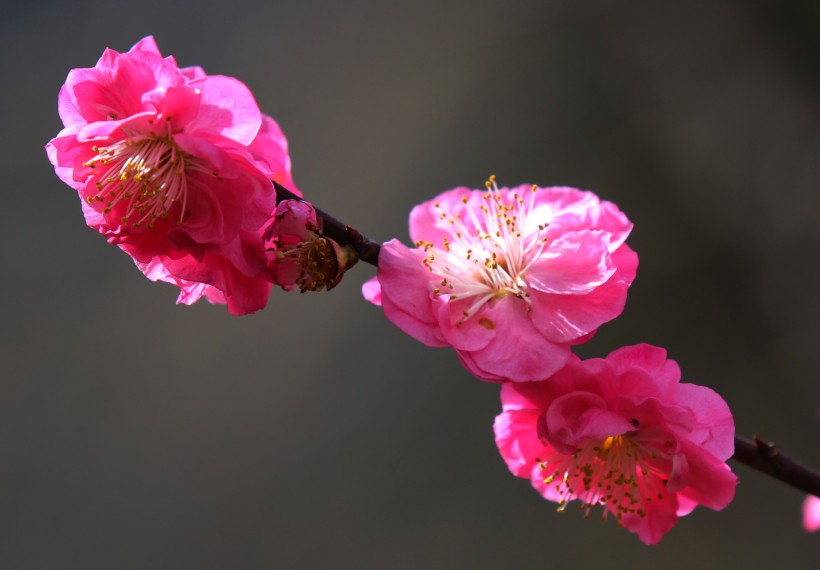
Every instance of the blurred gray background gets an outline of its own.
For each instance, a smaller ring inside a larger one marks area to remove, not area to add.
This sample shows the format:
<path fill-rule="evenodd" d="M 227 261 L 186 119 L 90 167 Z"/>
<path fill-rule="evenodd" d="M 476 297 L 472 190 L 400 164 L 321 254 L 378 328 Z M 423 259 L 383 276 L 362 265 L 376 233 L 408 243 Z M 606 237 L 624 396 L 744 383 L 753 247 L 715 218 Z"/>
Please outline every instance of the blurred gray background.
<path fill-rule="evenodd" d="M 358 291 L 374 269 L 357 266 L 331 294 L 298 295 L 275 291 L 265 312 L 239 319 L 218 306 L 176 306 L 174 288 L 144 280 L 130 259 L 85 226 L 76 194 L 55 177 L 42 146 L 61 129 L 55 97 L 70 67 L 91 67 L 107 45 L 122 52 L 149 33 L 181 63 L 240 78 L 253 90 L 262 109 L 277 118 L 290 140 L 296 183 L 316 204 L 379 240 L 406 236 L 406 216 L 413 205 L 458 184 L 478 187 L 494 172 L 502 184 L 564 184 L 592 190 L 618 204 L 636 224 L 630 242 L 642 261 L 624 313 L 578 353 L 599 357 L 618 347 L 643 341 L 667 347 L 689 381 L 714 387 L 731 404 L 740 434 L 763 434 L 800 459 L 820 468 L 820 302 L 817 295 L 820 276 L 820 5 L 816 1 L 534 2 L 197 2 L 105 1 L 4 3 L 0 41 L 2 313 L 0 405 L 0 569 L 473 569 L 612 567 L 649 568 L 813 568 L 820 558 L 820 535 L 805 535 L 800 527 L 800 492 L 734 463 L 741 482 L 735 502 L 722 514 L 699 508 L 652 549 L 615 525 L 584 521 L 574 509 L 562 514 L 507 471 L 495 448 L 490 427 L 499 407 L 497 385 L 478 382 L 461 369 L 451 351 L 428 349 L 397 331 Z"/>

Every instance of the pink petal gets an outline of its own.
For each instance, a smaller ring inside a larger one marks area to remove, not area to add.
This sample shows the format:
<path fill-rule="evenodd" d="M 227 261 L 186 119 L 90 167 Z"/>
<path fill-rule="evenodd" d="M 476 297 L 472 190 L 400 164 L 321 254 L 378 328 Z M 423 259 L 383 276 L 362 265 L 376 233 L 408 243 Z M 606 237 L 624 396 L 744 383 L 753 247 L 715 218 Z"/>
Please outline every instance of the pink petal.
<path fill-rule="evenodd" d="M 223 244 L 215 251 L 230 265 L 231 269 L 242 275 L 253 279 L 258 278 L 264 278 L 266 259 L 259 236 L 241 232 L 231 240 Z"/>
<path fill-rule="evenodd" d="M 295 186 L 291 174 L 291 161 L 288 151 L 288 143 L 279 125 L 270 117 L 262 114 L 262 123 L 259 131 L 249 148 L 255 159 L 263 163 L 263 169 L 269 177 L 275 180 L 300 197 L 302 195 Z"/>
<path fill-rule="evenodd" d="M 153 36 L 146 36 L 133 45 L 129 52 L 143 52 L 155 55 L 159 57 L 162 57 L 161 53 L 159 49 Z"/>
<path fill-rule="evenodd" d="M 667 353 L 665 349 L 645 344 L 623 347 L 612 352 L 607 356 L 607 360 L 619 374 L 636 369 L 645 371 L 653 380 L 660 390 L 667 390 L 678 384 L 681 377 L 680 369 L 677 362 L 667 359 Z"/>
<path fill-rule="evenodd" d="M 683 453 L 686 457 L 689 466 L 686 481 L 687 486 L 680 493 L 689 499 L 714 510 L 723 510 L 734 498 L 737 482 L 737 477 L 724 462 L 716 458 L 707 451 L 687 441 L 681 442 Z"/>
<path fill-rule="evenodd" d="M 47 156 L 54 167 L 57 175 L 60 179 L 68 185 L 76 190 L 84 189 L 86 185 L 85 181 L 75 179 L 75 164 L 83 161 L 80 157 L 84 154 L 85 150 L 77 141 L 76 133 L 72 132 L 73 129 L 64 129 L 59 135 L 47 143 L 46 148 Z"/>
<path fill-rule="evenodd" d="M 626 513 L 620 523 L 628 530 L 637 534 L 640 540 L 648 545 L 655 545 L 673 528 L 678 521 L 678 504 L 677 495 L 673 493 L 663 493 L 661 497 L 657 498 L 647 505 L 643 505 L 646 514 L 643 518 L 637 514 Z M 617 515 L 611 508 L 610 511 Z"/>
<path fill-rule="evenodd" d="M 604 440 L 609 437 L 623 434 L 636 430 L 629 420 L 607 409 L 607 404 L 600 396 L 587 392 L 574 392 L 558 398 L 548 408 L 546 414 L 546 431 L 543 435 L 548 438 L 550 444 L 562 453 L 573 454 L 580 443 L 587 439 Z"/>
<path fill-rule="evenodd" d="M 66 95 L 61 97 L 60 116 L 66 126 L 78 125 L 81 116 L 83 123 L 121 118 L 142 110 L 138 108 L 140 104 L 138 98 L 128 91 L 121 93 L 110 87 L 115 81 L 114 71 L 110 69 L 78 68 L 70 71 L 66 80 L 64 87 Z"/>
<path fill-rule="evenodd" d="M 650 395 L 654 392 L 651 380 L 645 382 L 646 374 L 641 371 L 635 371 L 621 374 L 619 385 L 620 389 L 619 394 L 612 397 L 619 403 L 619 410 L 636 418 L 643 424 L 651 424 L 660 426 L 682 436 L 689 434 L 696 423 L 696 417 L 692 410 L 686 407 L 678 405 L 671 399 L 669 394 L 659 394 L 647 396 L 634 395 L 640 391 L 640 387 L 633 389 L 632 385 L 642 382 L 645 388 L 649 383 Z M 642 430 L 642 434 L 646 434 L 650 430 Z"/>
<path fill-rule="evenodd" d="M 607 281 L 616 271 L 611 262 L 609 252 L 602 238 L 603 231 L 581 231 L 579 232 L 570 232 L 551 242 L 535 262 L 530 265 L 526 279 L 529 285 L 540 292 L 563 295 L 583 295 L 591 292 Z"/>
<path fill-rule="evenodd" d="M 715 392 L 710 388 L 687 383 L 678 385 L 675 392 L 675 398 L 679 406 L 686 406 L 696 417 L 696 424 L 688 434 L 688 438 L 695 444 L 701 446 L 720 460 L 725 461 L 734 454 L 734 423 L 733 416 L 726 402 Z"/>
<path fill-rule="evenodd" d="M 523 410 L 500 413 L 495 419 L 494 428 L 495 440 L 501 455 L 510 471 L 516 476 L 524 478 L 530 478 L 537 457 L 543 454 L 545 447 L 537 438 L 535 428 L 538 415 L 534 410 Z"/>
<path fill-rule="evenodd" d="M 175 284 L 183 290 L 178 301 L 189 305 L 204 295 L 210 302 L 220 302 L 220 298 L 226 300 L 229 313 L 239 316 L 253 313 L 264 308 L 267 302 L 272 286 L 264 277 L 251 277 L 243 274 L 214 254 L 208 253 L 202 261 L 188 257 L 176 260 L 161 258 L 147 264 L 136 264 L 151 280 L 160 280 Z M 195 283 L 207 284 L 214 288 L 200 287 Z M 221 297 L 214 289 L 222 292 Z"/>
<path fill-rule="evenodd" d="M 223 76 L 209 76 L 203 79 L 194 81 L 191 85 L 201 90 L 202 96 L 199 116 L 188 126 L 191 132 L 202 130 L 218 133 L 243 145 L 249 145 L 257 135 L 262 124 L 262 115 L 252 94 L 245 84 L 234 78 Z"/>
<path fill-rule="evenodd" d="M 426 345 L 432 347 L 442 347 L 447 346 L 441 335 L 439 328 L 434 324 L 427 323 L 417 318 L 417 316 L 407 312 L 401 307 L 392 302 L 389 297 L 382 295 L 382 306 L 386 317 L 395 325 L 400 329 L 413 338 Z"/>
<path fill-rule="evenodd" d="M 315 209 L 310 203 L 297 200 L 284 200 L 277 205 L 273 219 L 273 223 L 268 231 L 273 230 L 271 235 L 275 235 L 289 244 L 293 244 L 308 240 L 316 235 L 316 230 L 321 230 L 321 222 L 317 217 Z"/>
<path fill-rule="evenodd" d="M 152 105 L 162 116 L 162 120 L 170 121 L 175 130 L 179 130 L 193 121 L 199 112 L 201 96 L 196 88 L 185 85 L 181 85 L 168 88 L 162 88 L 146 92 L 142 97 L 143 103 Z"/>
<path fill-rule="evenodd" d="M 820 530 L 820 498 L 810 495 L 805 498 L 802 505 L 803 523 L 803 527 L 806 532 L 815 532 Z"/>
<path fill-rule="evenodd" d="M 196 66 L 189 66 L 191 67 L 180 68 L 180 72 L 188 81 L 192 81 L 206 77 L 207 75 L 203 68 Z"/>
<path fill-rule="evenodd" d="M 190 305 L 194 303 L 204 296 L 209 299 L 208 295 L 214 295 L 213 291 L 222 294 L 217 290 L 208 284 L 184 280 L 171 274 L 159 258 L 155 258 L 147 263 L 137 263 L 138 267 L 149 280 L 156 281 L 164 281 L 175 285 L 180 288 L 180 293 L 177 300 L 177 304 L 183 304 Z M 224 295 L 221 296 L 222 302 L 225 303 Z"/>
<path fill-rule="evenodd" d="M 362 293 L 365 299 L 375 305 L 380 306 L 382 305 L 381 292 L 381 286 L 376 276 L 366 281 L 362 286 Z"/>
<path fill-rule="evenodd" d="M 69 127 L 85 124 L 86 120 L 80 112 L 71 96 L 68 86 L 63 84 L 58 95 L 58 112 L 63 124 Z"/>
<path fill-rule="evenodd" d="M 445 346 L 438 329 L 437 322 L 431 298 L 432 293 L 429 281 L 429 273 L 421 263 L 422 257 L 418 251 L 409 249 L 396 240 L 392 240 L 382 245 L 379 258 L 378 276 L 382 291 L 382 303 L 386 317 L 406 333 L 429 346 Z"/>
<path fill-rule="evenodd" d="M 533 324 L 545 337 L 553 342 L 569 342 L 596 330 L 600 325 L 617 317 L 622 311 L 625 304 L 627 291 L 634 278 L 638 263 L 637 256 L 628 246 L 624 245 L 612 255 L 612 264 L 618 268 L 616 273 L 602 285 L 586 295 L 567 295 L 533 294 L 531 300 L 533 306 L 532 317 Z"/>
<path fill-rule="evenodd" d="M 103 144 L 127 138 L 126 130 L 136 132 L 152 132 L 154 128 L 151 124 L 155 115 L 152 110 L 131 115 L 124 119 L 118 120 L 99 121 L 76 127 L 76 136 L 78 143 L 89 142 Z M 92 148 L 86 147 L 86 152 L 93 153 Z"/>
<path fill-rule="evenodd" d="M 544 203 L 538 210 L 544 218 L 550 220 L 546 235 L 550 239 L 555 239 L 566 232 L 595 229 L 604 231 L 606 244 L 610 252 L 615 251 L 625 242 L 633 226 L 624 214 L 611 202 L 601 201 L 592 193 L 564 187 L 547 188 L 541 199 Z"/>
<path fill-rule="evenodd" d="M 203 244 L 218 244 L 234 238 L 237 233 L 231 232 L 228 236 L 227 228 L 235 229 L 235 224 L 226 224 L 220 202 L 212 189 L 202 183 L 196 192 L 189 191 L 186 206 L 187 214 L 181 224 L 171 227 L 168 231 L 169 239 L 179 247 L 183 249 L 192 243 Z"/>
<path fill-rule="evenodd" d="M 224 269 L 226 277 L 226 284 L 223 290 L 227 303 L 228 313 L 238 316 L 242 316 L 254 313 L 265 308 L 273 285 L 265 278 L 261 276 L 254 277 L 246 275 L 226 265 Z M 212 297 L 207 298 L 213 302 Z"/>
<path fill-rule="evenodd" d="M 599 208 L 601 202 L 594 193 L 570 187 L 556 187 L 541 188 L 534 196 L 535 204 L 533 210 L 536 214 L 532 216 L 534 223 L 540 224 L 545 223 L 554 224 L 558 218 L 567 217 L 578 221 L 577 229 L 591 229 L 590 220 L 594 221 L 596 217 L 593 213 Z M 510 189 L 521 194 L 527 194 L 530 187 L 525 185 Z M 532 227 L 523 229 L 532 231 Z"/>
<path fill-rule="evenodd" d="M 527 398 L 526 393 L 523 389 L 532 383 L 504 383 L 501 386 L 500 398 L 501 396 L 502 410 L 505 412 L 527 410 L 535 410 L 537 413 L 537 405 Z"/>
<path fill-rule="evenodd" d="M 451 301 L 440 297 L 433 300 L 433 306 L 438 318 L 438 322 L 442 336 L 446 342 L 458 351 L 474 351 L 484 349 L 497 334 L 492 319 L 492 311 L 486 307 L 470 318 L 465 321 L 463 312 L 471 301 Z"/>
<path fill-rule="evenodd" d="M 495 334 L 485 348 L 474 351 L 459 351 L 459 357 L 466 368 L 482 380 L 524 382 L 548 378 L 565 364 L 571 352 L 567 345 L 554 344 L 545 340 L 541 334 L 530 325 L 526 303 L 509 295 L 472 317 L 483 319 L 486 327 L 491 327 Z M 528 347 L 523 351 L 510 350 L 510 347 Z"/>
<path fill-rule="evenodd" d="M 383 298 L 389 298 L 396 306 L 401 307 L 403 311 L 416 316 L 421 321 L 432 324 L 437 321 L 432 306 L 429 278 L 429 273 L 421 262 L 422 257 L 419 252 L 408 248 L 396 240 L 391 240 L 381 246 L 379 260 L 378 277 L 381 284 Z"/>
<path fill-rule="evenodd" d="M 414 207 L 409 216 L 409 233 L 414 243 L 420 240 L 432 242 L 438 246 L 442 246 L 442 238 L 447 237 L 450 241 L 454 241 L 457 230 L 450 222 L 450 218 L 441 219 L 441 214 L 446 211 L 452 217 L 461 216 L 462 221 L 472 230 L 476 229 L 468 214 L 469 208 L 474 208 L 482 203 L 482 192 L 474 191 L 464 187 L 459 187 L 440 194 L 435 200 L 429 201 Z M 468 204 L 463 203 L 464 199 L 468 200 Z"/>
<path fill-rule="evenodd" d="M 678 508 L 676 513 L 678 517 L 684 516 L 689 514 L 697 507 L 699 503 L 697 501 L 690 499 L 684 495 L 679 492 L 677 497 L 678 501 Z"/>

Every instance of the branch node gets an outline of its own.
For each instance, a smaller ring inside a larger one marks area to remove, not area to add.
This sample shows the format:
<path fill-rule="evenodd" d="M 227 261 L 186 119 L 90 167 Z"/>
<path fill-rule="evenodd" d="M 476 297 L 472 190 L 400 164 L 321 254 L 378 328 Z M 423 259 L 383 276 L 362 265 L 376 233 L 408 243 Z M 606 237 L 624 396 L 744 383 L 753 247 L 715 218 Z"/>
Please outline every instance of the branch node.
<path fill-rule="evenodd" d="M 773 459 L 779 455 L 779 451 L 774 443 L 765 440 L 756 435 L 752 437 L 756 446 L 758 453 L 762 456 L 768 459 Z"/>

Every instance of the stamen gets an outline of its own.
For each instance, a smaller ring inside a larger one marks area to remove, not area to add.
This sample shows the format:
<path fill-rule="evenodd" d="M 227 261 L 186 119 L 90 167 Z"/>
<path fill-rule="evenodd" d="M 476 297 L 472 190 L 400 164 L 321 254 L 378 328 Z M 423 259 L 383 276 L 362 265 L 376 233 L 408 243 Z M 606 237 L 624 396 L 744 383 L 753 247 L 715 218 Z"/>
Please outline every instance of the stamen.
<path fill-rule="evenodd" d="M 548 219 L 539 224 L 528 222 L 527 217 L 531 215 L 535 205 L 535 186 L 528 200 L 523 200 L 518 194 L 499 190 L 494 174 L 485 182 L 488 192 L 462 196 L 461 201 L 465 206 L 464 220 L 461 214 L 451 214 L 438 201 L 433 206 L 439 210 L 438 219 L 448 225 L 451 233 L 440 237 L 439 244 L 421 240 L 415 244 L 429 254 L 422 262 L 434 275 L 440 278 L 442 287 L 434 286 L 433 293 L 437 295 L 448 295 L 450 299 L 474 299 L 463 312 L 459 325 L 475 314 L 486 304 L 511 294 L 530 305 L 526 272 L 547 245 L 546 233 Z M 475 200 L 480 195 L 480 202 Z"/>
<path fill-rule="evenodd" d="M 181 203 L 177 223 L 182 223 L 186 213 L 189 182 L 188 176 L 192 171 L 209 172 L 197 161 L 179 149 L 171 139 L 152 134 L 134 134 L 107 147 L 91 147 L 98 154 L 82 165 L 94 169 L 102 167 L 103 172 L 97 177 L 95 194 L 86 197 L 87 203 L 101 202 L 105 204 L 102 213 L 107 214 L 124 202 L 125 207 L 120 219 L 123 223 L 131 222 L 136 228 L 145 223 L 150 229 L 156 220 L 168 218 L 171 210 L 177 203 Z"/>
<path fill-rule="evenodd" d="M 599 506 L 603 509 L 601 520 L 605 521 L 610 510 L 620 522 L 625 514 L 636 514 L 642 518 L 647 515 L 646 506 L 654 500 L 661 500 L 665 496 L 668 473 L 663 473 L 645 460 L 653 455 L 629 434 L 609 437 L 600 442 L 588 442 L 570 456 L 553 451 L 548 456 L 534 459 L 546 476 L 543 481 L 548 485 L 555 483 L 554 490 L 560 495 L 558 511 L 562 511 L 571 500 L 579 499 L 587 519 L 592 508 Z"/>

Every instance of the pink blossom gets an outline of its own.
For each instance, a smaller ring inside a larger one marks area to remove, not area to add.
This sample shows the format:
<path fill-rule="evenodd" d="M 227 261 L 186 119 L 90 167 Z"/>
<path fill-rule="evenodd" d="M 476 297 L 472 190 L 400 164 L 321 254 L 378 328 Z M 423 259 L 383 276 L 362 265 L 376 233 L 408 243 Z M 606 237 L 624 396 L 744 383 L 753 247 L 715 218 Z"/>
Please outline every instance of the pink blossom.
<path fill-rule="evenodd" d="M 588 340 L 602 324 L 620 315 L 637 268 L 637 255 L 624 243 L 633 226 L 614 204 L 600 200 L 592 193 L 564 187 L 543 188 L 526 186 L 499 189 L 491 178 L 487 192 L 458 187 L 414 208 L 410 216 L 410 234 L 417 247 L 411 249 L 393 239 L 382 246 L 376 282 L 367 283 L 365 298 L 383 307 L 386 317 L 406 333 L 431 347 L 453 346 L 465 367 L 480 379 L 491 381 L 529 381 L 545 379 L 563 366 L 570 354 L 570 346 Z"/>
<path fill-rule="evenodd" d="M 603 520 L 610 514 L 647 544 L 655 544 L 676 524 L 678 517 L 690 513 L 698 504 L 720 511 L 734 498 L 736 478 L 725 462 L 734 452 L 734 423 L 724 399 L 708 388 L 680 382 L 678 363 L 666 359 L 666 350 L 644 344 L 618 349 L 604 359 L 581 360 L 573 355 L 565 367 L 547 381 L 503 385 L 501 391 L 502 413 L 495 418 L 494 432 L 500 452 L 512 474 L 529 480 L 544 497 L 559 504 L 558 511 L 564 510 L 570 500 L 579 500 L 587 517 L 595 506 L 601 506 Z"/>
<path fill-rule="evenodd" d="M 356 253 L 349 247 L 340 245 L 333 240 L 322 235 L 322 219 L 318 217 L 314 207 L 307 202 L 295 200 L 283 200 L 277 207 L 276 211 L 264 233 L 268 258 L 268 271 L 273 282 L 288 291 L 299 288 L 301 292 L 310 291 L 330 290 L 340 282 L 345 271 L 357 261 Z"/>
<path fill-rule="evenodd" d="M 803 527 L 806 532 L 815 532 L 820 530 L 820 497 L 809 495 L 805 499 L 802 505 L 803 523 Z"/>
<path fill-rule="evenodd" d="M 191 303 L 203 296 L 212 302 L 226 303 L 231 314 L 244 314 L 263 308 L 269 294 L 261 232 L 277 202 L 271 178 L 292 188 L 287 143 L 276 122 L 261 114 L 250 90 L 235 78 L 207 75 L 200 67 L 179 68 L 172 57 L 163 58 L 151 36 L 138 42 L 126 54 L 107 49 L 94 68 L 72 69 L 59 95 L 59 111 L 65 127 L 45 148 L 58 176 L 79 193 L 87 224 L 130 255 L 148 278 L 174 283 L 182 289 L 178 302 Z"/>

